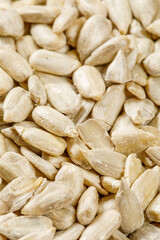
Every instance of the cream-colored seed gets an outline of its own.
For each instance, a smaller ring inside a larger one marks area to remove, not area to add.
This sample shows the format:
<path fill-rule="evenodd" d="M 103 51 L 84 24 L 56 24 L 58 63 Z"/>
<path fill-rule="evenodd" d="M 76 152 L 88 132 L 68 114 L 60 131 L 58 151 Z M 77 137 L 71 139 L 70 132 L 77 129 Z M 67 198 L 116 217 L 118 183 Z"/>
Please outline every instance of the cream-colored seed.
<path fill-rule="evenodd" d="M 112 2 L 108 0 L 105 0 L 106 4 L 110 19 L 111 19 L 114 24 L 122 34 L 126 34 L 128 31 L 128 29 L 132 19 L 132 13 L 129 2 L 128 0 L 113 0 Z"/>
<path fill-rule="evenodd" d="M 20 0 L 0 0 L 0 240 L 143 240 L 160 240 L 160 214 L 160 102 L 160 59 L 159 55 L 160 47 L 160 0 Z"/>
<path fill-rule="evenodd" d="M 35 24 L 31 26 L 31 34 L 33 38 L 37 44 L 39 46 L 45 49 L 52 50 L 57 50 L 65 46 L 66 42 L 66 38 L 64 34 L 65 33 L 53 33 L 52 28 L 49 26 L 45 24 Z"/>
<path fill-rule="evenodd" d="M 148 167 L 152 167 L 156 165 L 155 164 L 151 159 L 145 152 L 142 152 L 138 154 L 138 156 L 141 160 L 141 161 L 144 165 Z"/>
<path fill-rule="evenodd" d="M 21 148 L 20 150 L 24 157 L 26 157 L 26 158 L 32 165 L 38 169 L 46 176 L 50 179 L 52 180 L 54 179 L 56 174 L 57 174 L 57 171 L 55 167 L 53 166 L 47 161 L 37 155 L 26 148 L 22 147 Z"/>
<path fill-rule="evenodd" d="M 104 176 L 105 177 L 101 177 L 101 184 L 105 189 L 111 193 L 117 193 L 118 190 L 120 186 L 120 180 L 116 180 L 116 179 L 112 177 Z"/>
<path fill-rule="evenodd" d="M 145 99 L 146 98 L 146 94 L 144 89 L 140 86 L 137 84 L 133 82 L 128 82 L 126 85 L 127 90 L 132 94 L 138 98 L 141 99 Z"/>
<path fill-rule="evenodd" d="M 72 200 L 72 196 L 73 192 L 70 187 L 63 183 L 64 182 L 57 181 L 55 182 L 51 182 L 45 187 L 43 191 L 42 191 L 38 194 L 33 196 L 30 200 L 23 208 L 21 211 L 23 215 L 28 215 L 35 216 L 47 214 L 52 210 L 57 210 L 65 207 L 70 204 L 70 203 Z"/>
<path fill-rule="evenodd" d="M 89 150 L 84 153 L 85 156 L 90 165 L 92 166 L 95 171 L 102 175 L 104 175 L 112 177 L 118 179 L 120 178 L 123 172 L 126 156 L 117 152 L 115 152 L 111 150 L 106 148 L 107 149 L 98 148 L 97 149 Z"/>
<path fill-rule="evenodd" d="M 137 63 L 141 63 L 142 61 L 143 60 L 149 55 L 153 52 L 154 46 L 154 42 L 152 40 L 145 38 L 136 38 L 136 41 L 138 50 Z"/>
<path fill-rule="evenodd" d="M 3 48 L 12 48 L 10 49 L 15 50 L 16 49 L 15 42 L 14 38 L 10 37 L 8 37 L 0 36 L 0 47 Z"/>
<path fill-rule="evenodd" d="M 158 166 L 156 166 L 152 169 L 149 169 L 145 171 L 138 177 L 134 183 L 131 188 L 132 191 L 134 191 L 140 203 L 144 211 L 156 195 L 158 190 L 159 184 L 159 170 L 160 170 Z"/>
<path fill-rule="evenodd" d="M 32 113 L 32 116 L 34 120 L 37 124 L 45 129 L 50 132 L 59 136 L 61 136 L 76 137 L 78 134 L 75 126 L 73 122 L 67 117 L 56 110 L 50 107 L 46 106 L 39 106 L 35 108 Z"/>
<path fill-rule="evenodd" d="M 78 15 L 78 11 L 76 7 L 67 6 L 63 8 L 60 14 L 55 20 L 53 24 L 53 32 L 56 33 L 60 33 L 64 31 L 71 26 L 73 22 L 77 19 Z"/>
<path fill-rule="evenodd" d="M 76 212 L 75 208 L 69 205 L 67 207 L 59 209 L 60 210 L 53 210 L 47 214 L 47 218 L 48 216 L 52 221 L 54 226 L 59 230 L 63 230 L 67 229 L 73 225 L 76 219 Z"/>
<path fill-rule="evenodd" d="M 148 26 L 147 27 L 146 29 L 149 33 L 154 34 L 158 36 L 160 36 L 160 30 L 159 32 L 160 24 L 160 20 L 158 19 L 153 22 Z"/>
<path fill-rule="evenodd" d="M 62 156 L 64 155 L 58 157 L 54 157 L 50 155 L 43 152 L 42 153 L 42 158 L 46 160 L 54 166 L 55 168 L 60 169 L 63 162 L 71 162 L 70 158 L 65 156 L 66 155 Z"/>
<path fill-rule="evenodd" d="M 104 93 L 105 91 L 105 84 L 103 79 L 99 71 L 94 67 L 85 65 L 80 67 L 74 72 L 73 77 L 73 82 L 76 87 L 81 95 L 86 98 L 90 98 L 94 100 L 99 101 Z"/>
<path fill-rule="evenodd" d="M 28 88 L 30 95 L 30 96 L 35 103 L 39 105 L 45 105 L 47 101 L 47 94 L 45 88 L 42 84 L 39 79 L 36 75 L 32 75 L 28 80 Z"/>
<path fill-rule="evenodd" d="M 5 138 L 1 132 L 0 135 L 0 158 L 7 150 L 5 143 Z"/>
<path fill-rule="evenodd" d="M 117 230 L 112 234 L 112 235 L 110 239 L 111 240 L 128 240 L 130 239 L 126 237 L 121 231 Z"/>
<path fill-rule="evenodd" d="M 96 148 L 107 148 L 112 149 L 114 148 L 109 135 L 107 131 L 108 129 L 108 125 L 103 122 L 103 121 L 90 118 L 89 119 L 82 123 L 76 125 L 81 138 L 89 148 L 93 149 Z"/>
<path fill-rule="evenodd" d="M 16 41 L 16 48 L 18 53 L 23 57 L 28 60 L 30 56 L 34 51 L 38 50 L 38 47 L 35 42 L 33 38 L 31 37 L 33 36 L 27 35 L 26 35 L 22 37 Z"/>
<path fill-rule="evenodd" d="M 10 212 L 14 212 L 20 210 L 27 202 L 33 195 L 34 193 L 41 184 L 42 182 L 42 178 L 39 178 L 37 179 L 33 177 L 18 177 L 12 181 L 2 189 L 0 196 L 0 204 L 1 208 L 0 213 L 3 214 L 4 214 L 10 211 Z"/>
<path fill-rule="evenodd" d="M 52 74 L 58 75 L 62 75 L 62 76 L 71 74 L 74 70 L 75 70 L 81 65 L 79 61 L 71 58 L 68 56 L 67 55 L 56 52 L 43 49 L 42 49 L 35 51 L 31 56 L 29 61 L 32 67 L 36 70 Z"/>
<path fill-rule="evenodd" d="M 81 18 L 77 18 L 71 26 L 66 30 L 66 34 L 68 42 L 72 47 L 76 47 L 78 36 L 81 29 L 86 20 L 86 18 L 84 17 L 79 17 Z"/>
<path fill-rule="evenodd" d="M 21 153 L 20 152 L 19 147 L 9 138 L 8 137 L 4 137 L 4 141 L 6 150 L 9 152 Z"/>
<path fill-rule="evenodd" d="M 140 100 L 136 98 L 129 98 L 124 104 L 124 108 L 127 115 L 131 118 L 134 123 L 139 125 L 142 124 L 146 124 L 150 122 L 155 116 L 157 112 L 157 109 L 153 102 L 149 99 L 147 98 L 143 100 Z"/>
<path fill-rule="evenodd" d="M 39 150 L 33 147 L 24 141 L 19 134 L 16 129 L 13 128 L 15 127 L 8 127 L 0 131 L 4 134 L 3 135 L 13 140 L 17 145 L 21 147 L 25 147 L 29 149 L 34 152 L 39 154 Z"/>
<path fill-rule="evenodd" d="M 71 83 L 70 79 L 66 77 L 61 77 L 54 75 L 44 73 L 40 72 L 36 72 L 36 74 L 39 78 L 42 83 L 45 87 L 46 90 L 49 103 L 60 112 L 69 115 L 69 114 L 73 115 L 80 111 L 81 104 L 81 97 L 80 95 L 76 93 L 75 88 Z M 89 100 L 82 101 L 82 105 L 86 104 L 86 107 L 90 107 L 90 112 L 93 105 L 93 101 Z M 73 117 L 69 117 L 70 119 L 74 118 L 74 116 Z M 86 116 L 87 112 L 83 114 Z M 64 92 L 63 93 L 63 94 L 60 93 Z"/>
<path fill-rule="evenodd" d="M 21 136 L 23 140 L 29 144 L 34 147 L 51 155 L 56 156 L 60 156 L 64 151 L 67 146 L 66 142 L 65 140 L 61 138 L 51 134 L 43 130 L 35 128 L 30 128 L 26 129 L 22 127 L 22 131 Z"/>
<path fill-rule="evenodd" d="M 106 64 L 112 61 L 114 58 L 116 54 L 120 49 L 124 51 L 125 51 L 128 49 L 130 42 L 130 40 L 125 36 L 119 36 L 117 37 L 116 37 L 107 41 L 103 44 L 94 50 L 90 56 L 86 59 L 85 64 L 92 65 L 92 66 Z M 112 52 L 111 50 L 112 48 Z"/>
<path fill-rule="evenodd" d="M 160 77 L 151 77 L 151 75 L 148 79 L 146 87 L 146 90 L 149 97 L 156 105 L 160 106 L 160 94 L 159 96 L 160 90 Z"/>
<path fill-rule="evenodd" d="M 17 153 L 11 152 L 8 152 L 4 153 L 0 160 L 0 176 L 7 182 L 9 182 L 18 177 L 23 176 L 30 176 L 35 177 L 35 170 L 33 167 L 26 158 L 21 155 Z M 25 165 L 25 169 L 24 167 Z"/>
<path fill-rule="evenodd" d="M 134 82 L 142 86 L 145 86 L 147 83 L 147 74 L 141 64 L 136 64 L 132 70 L 132 78 L 133 82 Z"/>
<path fill-rule="evenodd" d="M 55 234 L 55 228 L 53 227 L 54 228 L 50 228 L 48 231 L 48 229 L 44 231 L 32 233 L 30 233 L 19 239 L 20 240 L 33 240 L 31 239 L 39 240 L 43 240 L 45 238 L 48 240 L 52 240 Z"/>
<path fill-rule="evenodd" d="M 153 134 L 151 134 L 139 129 L 130 129 L 125 132 L 123 131 L 116 131 L 112 133 L 112 135 L 111 139 L 113 143 L 115 146 L 115 151 L 128 155 L 131 153 L 138 153 L 145 150 L 149 145 L 155 141 L 155 138 Z"/>
<path fill-rule="evenodd" d="M 72 189 L 73 192 L 72 197 L 72 201 L 70 203 L 71 205 L 76 206 L 79 199 L 81 195 L 83 188 L 84 179 L 83 174 L 79 169 L 73 166 L 69 166 L 65 165 L 67 166 L 62 166 L 62 167 L 58 172 L 55 178 L 55 181 L 58 182 L 63 182 Z"/>
<path fill-rule="evenodd" d="M 126 86 L 122 85 L 113 85 L 109 87 L 108 87 L 106 91 L 101 100 L 97 103 L 95 105 L 92 111 L 92 114 L 93 118 L 102 120 L 111 126 L 112 126 L 114 122 L 119 114 L 124 103 L 126 97 L 124 87 Z"/>
<path fill-rule="evenodd" d="M 121 223 L 121 218 L 120 214 L 116 211 L 112 209 L 99 214 L 94 220 L 93 220 L 91 224 L 88 225 L 82 234 L 80 238 L 80 240 L 91 239 L 89 240 L 99 239 L 104 240 L 110 237 L 114 231 L 118 229 Z"/>
<path fill-rule="evenodd" d="M 142 23 L 144 27 L 148 26 L 152 21 L 156 14 L 158 6 L 158 2 L 155 0 L 147 0 L 144 2 L 139 2 L 139 0 L 131 0 L 128 2 L 130 2 L 133 13 L 136 19 L 138 19 Z"/>
<path fill-rule="evenodd" d="M 145 37 L 150 38 L 149 32 L 148 34 L 145 30 L 146 29 L 144 29 L 139 21 L 135 19 L 132 19 L 131 25 L 130 26 L 129 33 L 135 35 L 135 36 L 140 38 L 140 37 L 144 38 Z"/>
<path fill-rule="evenodd" d="M 18 13 L 19 13 L 25 22 L 32 23 L 45 23 L 49 24 L 53 22 L 53 21 L 59 13 L 59 10 L 56 8 L 44 6 L 29 5 L 31 6 L 24 6 L 17 8 Z"/>
<path fill-rule="evenodd" d="M 0 34 L 3 36 L 11 36 L 16 38 L 20 38 L 24 33 L 24 23 L 22 19 L 17 12 L 12 8 L 6 9 L 0 8 L 0 13 L 1 17 L 0 22 Z"/>
<path fill-rule="evenodd" d="M 148 239 L 146 238 L 151 239 L 154 235 L 154 238 L 158 240 L 160 233 L 160 229 L 151 224 L 144 224 L 142 227 L 142 228 L 135 232 L 131 234 L 130 239 L 133 240 Z"/>
<path fill-rule="evenodd" d="M 52 227 L 52 223 L 50 219 L 46 217 L 42 216 L 35 217 L 31 216 L 30 217 L 26 216 L 20 216 L 10 219 L 10 220 L 5 222 L 0 225 L 0 232 L 8 238 L 14 239 L 18 239 L 30 233 L 38 232 L 42 232 L 53 228 L 55 232 L 55 228 Z"/>
<path fill-rule="evenodd" d="M 92 1 L 84 0 L 77 0 L 77 4 L 78 8 L 83 15 L 87 17 L 89 17 L 93 15 L 103 15 L 105 18 L 107 12 L 102 2 L 103 1 L 97 0 L 90 0 Z"/>
<path fill-rule="evenodd" d="M 120 115 L 119 115 L 114 124 L 110 132 L 110 133 L 112 137 L 113 132 L 118 132 L 132 130 L 133 128 L 133 130 L 137 128 L 136 125 L 134 125 L 129 116 L 124 112 Z"/>
<path fill-rule="evenodd" d="M 121 226 L 122 230 L 127 233 L 131 233 L 135 231 L 136 230 L 141 228 L 144 222 L 144 216 L 142 207 L 136 195 L 129 187 L 127 183 L 124 178 L 122 178 L 120 188 L 116 196 L 116 203 L 120 213 L 122 217 L 122 221 Z"/>
<path fill-rule="evenodd" d="M 151 121 L 149 125 L 158 129 L 159 131 L 160 129 L 160 114 L 159 111 L 155 118 Z"/>
<path fill-rule="evenodd" d="M 86 119 L 89 115 L 90 114 L 95 103 L 93 100 L 87 99 L 86 99 L 82 97 L 81 100 L 81 104 L 78 110 L 67 115 L 73 122 L 78 124 L 81 123 L 86 120 Z"/>
<path fill-rule="evenodd" d="M 146 210 L 147 218 L 150 220 L 148 221 L 160 222 L 160 203 L 159 205 L 160 199 L 160 192 L 153 200 L 150 204 Z"/>
<path fill-rule="evenodd" d="M 141 129 L 143 130 L 150 133 L 154 135 L 155 139 L 154 143 L 150 145 L 150 147 L 159 145 L 159 141 L 160 133 L 159 129 L 156 128 L 152 126 L 145 126 Z"/>
<path fill-rule="evenodd" d="M 108 39 L 112 29 L 112 25 L 110 21 L 103 16 L 101 15 L 93 15 L 87 20 L 86 21 L 81 29 L 77 42 L 77 50 L 80 56 L 81 61 L 83 62 L 86 58 L 90 56 L 90 54 Z M 97 39 L 97 33 L 99 37 Z"/>
<path fill-rule="evenodd" d="M 159 77 L 160 76 L 160 72 L 159 67 L 160 69 L 159 61 L 160 63 L 159 59 L 160 60 L 159 52 L 157 51 L 156 51 L 152 53 L 144 60 L 143 65 L 144 63 L 144 67 L 148 74 L 149 74 L 155 77 Z"/>
<path fill-rule="evenodd" d="M 91 169 L 91 167 L 87 160 L 85 156 L 85 153 L 88 149 L 84 142 L 79 138 L 78 137 L 76 138 L 69 138 L 67 141 L 67 150 L 68 154 L 71 159 L 75 164 L 80 166 L 85 169 Z"/>
<path fill-rule="evenodd" d="M 159 157 L 160 151 L 160 147 L 149 147 L 146 151 L 147 154 L 152 160 L 155 164 L 160 165 L 160 155 Z"/>
<path fill-rule="evenodd" d="M 4 109 L 4 113 L 3 120 L 6 122 L 19 122 L 25 120 L 29 115 L 33 108 L 33 104 L 31 98 L 30 100 L 29 92 L 20 87 L 15 87 L 8 93 L 5 99 L 3 107 Z"/>
<path fill-rule="evenodd" d="M 52 106 L 58 110 L 60 112 L 66 114 L 71 114 L 76 111 L 79 110 L 81 103 L 81 96 L 74 91 L 76 90 L 73 89 L 71 84 L 61 83 L 59 83 L 54 85 L 50 84 L 47 84 L 45 87 L 48 96 L 48 100 Z M 63 95 L 60 93 L 63 92 Z"/>
<path fill-rule="evenodd" d="M 129 186 L 131 186 L 138 177 L 143 173 L 144 169 L 142 165 L 141 160 L 138 158 L 137 158 L 136 154 L 133 153 L 129 155 L 126 160 L 125 165 L 124 177 Z"/>
<path fill-rule="evenodd" d="M 24 82 L 28 77 L 32 75 L 32 71 L 31 67 L 28 63 L 25 58 L 24 58 L 19 54 L 15 51 L 11 49 L 6 50 L 2 48 L 0 50 L 0 65 L 12 78 L 18 82 Z M 16 61 L 16 65 L 15 63 Z"/>
<path fill-rule="evenodd" d="M 119 50 L 115 58 L 109 66 L 106 72 L 105 79 L 105 81 L 109 81 L 115 83 L 123 83 L 127 82 L 131 80 L 131 74 L 126 62 L 125 56 L 123 51 L 121 50 Z"/>
<path fill-rule="evenodd" d="M 54 238 L 54 240 L 77 240 L 81 235 L 84 230 L 84 226 L 78 223 L 74 223 L 72 226 L 67 229 L 66 230 L 57 232 Z"/>
<path fill-rule="evenodd" d="M 108 191 L 107 191 L 103 188 L 102 187 L 100 184 L 100 176 L 96 173 L 94 171 L 90 171 L 79 167 L 74 165 L 71 163 L 67 162 L 63 162 L 62 165 L 62 166 L 66 166 L 67 165 L 76 167 L 83 173 L 84 179 L 84 183 L 85 185 L 91 187 L 89 186 L 94 186 L 100 194 L 104 195 L 108 195 Z"/>
<path fill-rule="evenodd" d="M 98 209 L 98 196 L 97 191 L 95 187 L 89 187 L 82 195 L 78 203 L 77 212 L 77 218 L 80 224 L 81 223 L 82 225 L 86 225 L 90 224 L 95 217 L 97 213 Z"/>
<path fill-rule="evenodd" d="M 110 194 L 107 196 L 102 197 L 99 201 L 98 208 L 98 214 L 103 212 L 107 210 L 114 209 L 116 208 L 115 199 L 115 194 Z"/>

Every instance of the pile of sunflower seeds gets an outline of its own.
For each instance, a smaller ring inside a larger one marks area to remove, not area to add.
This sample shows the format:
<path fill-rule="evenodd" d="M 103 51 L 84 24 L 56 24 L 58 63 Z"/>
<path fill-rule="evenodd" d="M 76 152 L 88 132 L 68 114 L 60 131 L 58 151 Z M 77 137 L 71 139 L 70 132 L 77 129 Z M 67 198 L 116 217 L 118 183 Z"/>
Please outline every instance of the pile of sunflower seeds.
<path fill-rule="evenodd" d="M 137 240 L 160 240 L 160 81 L 160 0 L 0 0 L 0 240 Z"/>

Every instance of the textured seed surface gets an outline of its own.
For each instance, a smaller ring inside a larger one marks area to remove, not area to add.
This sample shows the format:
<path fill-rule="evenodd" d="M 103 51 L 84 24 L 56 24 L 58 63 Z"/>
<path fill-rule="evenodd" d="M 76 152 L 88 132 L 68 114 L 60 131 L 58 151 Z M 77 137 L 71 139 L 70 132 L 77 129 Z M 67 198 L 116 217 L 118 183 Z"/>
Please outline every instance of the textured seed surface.
<path fill-rule="evenodd" d="M 79 0 L 77 1 L 78 7 L 79 9 L 82 14 L 87 17 L 98 14 L 105 16 L 106 16 L 106 12 L 107 12 L 103 4 L 100 0 L 93 0 L 89 1 L 85 0 Z"/>
<path fill-rule="evenodd" d="M 28 91 L 29 89 L 30 96 L 35 103 L 39 105 L 45 105 L 47 101 L 47 95 L 44 87 L 37 76 L 36 75 L 32 75 L 28 80 Z"/>
<path fill-rule="evenodd" d="M 111 2 L 112 1 L 106 0 L 106 4 L 109 15 L 109 16 L 112 21 L 122 34 L 126 34 L 127 32 L 132 19 L 132 14 L 131 9 L 129 3 L 129 1 L 125 0 L 121 0 L 119 1 L 115 0 Z M 118 19 L 117 17 L 118 14 Z"/>
<path fill-rule="evenodd" d="M 126 160 L 125 165 L 124 177 L 129 186 L 131 186 L 138 177 L 143 173 L 144 169 L 142 165 L 141 160 L 138 158 L 137 158 L 136 154 L 133 153 L 129 155 Z"/>
<path fill-rule="evenodd" d="M 31 55 L 31 56 L 29 61 L 32 67 L 36 70 L 52 74 L 59 75 L 68 75 L 70 74 L 81 65 L 79 61 L 71 58 L 64 54 L 63 54 L 56 52 L 43 49 L 41 49 L 36 51 Z"/>
<path fill-rule="evenodd" d="M 89 187 L 82 195 L 78 203 L 77 212 L 77 218 L 80 224 L 81 223 L 82 225 L 86 225 L 90 224 L 95 217 L 98 210 L 98 196 L 97 191 L 95 187 Z"/>
<path fill-rule="evenodd" d="M 26 158 L 21 155 L 17 153 L 11 152 L 7 152 L 5 153 L 4 153 L 0 160 L 0 174 L 3 179 L 7 182 L 9 182 L 16 178 L 20 176 L 35 176 L 35 171 L 31 164 L 30 164 Z"/>
<path fill-rule="evenodd" d="M 101 15 L 93 15 L 86 21 L 81 29 L 77 42 L 77 50 L 80 56 L 81 61 L 83 61 L 96 49 L 108 39 L 111 32 L 112 28 L 111 22 L 103 16 Z M 99 37 L 97 39 L 96 37 L 98 33 Z"/>
<path fill-rule="evenodd" d="M 160 234 L 160 113 L 160 0 L 23 0 L 0 0 L 0 240 L 159 240 Z"/>
<path fill-rule="evenodd" d="M 88 147 L 92 149 L 95 148 L 106 148 L 113 149 L 113 145 L 110 139 L 110 137 L 107 131 L 109 126 L 102 121 L 90 118 L 84 122 L 76 125 L 78 129 L 81 139 L 85 142 Z"/>
<path fill-rule="evenodd" d="M 83 188 L 84 179 L 83 174 L 79 169 L 74 166 L 62 166 L 62 167 L 57 174 L 55 179 L 57 183 L 58 182 L 63 182 L 72 189 L 73 192 L 72 197 L 72 201 L 69 203 L 74 206 L 77 205 L 78 200 L 82 192 Z"/>
<path fill-rule="evenodd" d="M 52 28 L 47 25 L 43 24 L 34 24 L 36 25 L 32 25 L 31 30 L 31 34 L 36 43 L 41 47 L 42 47 L 49 50 L 57 50 L 65 46 L 66 42 L 66 38 L 64 34 L 62 33 L 56 34 L 58 33 L 53 33 Z"/>
<path fill-rule="evenodd" d="M 57 174 L 57 172 L 56 168 L 42 158 L 37 155 L 26 148 L 22 147 L 21 146 L 21 150 L 20 148 L 22 154 L 27 158 L 30 163 L 38 169 L 45 175 L 50 179 L 52 180 L 54 179 L 56 174 Z"/>
<path fill-rule="evenodd" d="M 52 210 L 57 210 L 67 206 L 68 205 L 69 205 L 72 199 L 72 193 L 73 195 L 72 189 L 65 184 L 61 182 L 55 181 L 57 182 L 50 182 L 43 191 L 36 195 L 32 197 L 28 203 L 26 204 L 22 210 L 22 214 L 25 215 L 42 215 L 47 214 Z"/>
<path fill-rule="evenodd" d="M 113 143 L 115 146 L 115 150 L 121 153 L 128 155 L 131 153 L 137 153 L 141 152 L 147 148 L 155 139 L 154 135 L 146 132 L 140 129 L 131 129 L 125 132 L 123 131 L 117 131 L 113 132 L 111 139 Z"/>
<path fill-rule="evenodd" d="M 157 109 L 153 102 L 147 98 L 143 100 L 139 100 L 135 98 L 131 98 L 125 101 L 124 108 L 126 113 L 132 120 L 135 124 L 146 124 L 152 120 L 154 118 L 157 111 Z"/>
<path fill-rule="evenodd" d="M 44 231 L 50 229 L 48 228 L 52 228 L 52 224 L 51 220 L 46 217 L 40 216 L 36 217 L 20 216 L 11 219 L 1 224 L 0 229 L 0 233 L 11 239 L 17 239 L 22 237 L 30 233 L 35 232 Z"/>
<path fill-rule="evenodd" d="M 46 106 L 38 106 L 40 107 L 36 107 L 32 113 L 32 116 L 34 120 L 37 124 L 45 129 L 50 132 L 59 136 L 61 136 L 76 137 L 78 134 L 76 128 L 73 122 L 67 117 L 56 110 L 50 107 Z"/>
<path fill-rule="evenodd" d="M 116 211 L 111 209 L 111 210 L 106 211 L 98 215 L 91 224 L 89 224 L 83 233 L 80 239 L 80 240 L 84 240 L 88 238 L 92 240 L 98 238 L 96 239 L 102 238 L 100 239 L 104 240 L 110 237 L 113 232 L 118 229 L 121 223 L 121 218 L 120 214 Z"/>
<path fill-rule="evenodd" d="M 47 218 L 48 216 L 52 221 L 54 226 L 59 230 L 63 230 L 67 229 L 73 225 L 76 219 L 76 212 L 75 208 L 70 205 L 69 205 L 64 208 L 62 208 L 58 210 L 53 210 L 47 214 Z"/>
<path fill-rule="evenodd" d="M 25 5 L 17 9 L 18 11 L 21 16 L 25 22 L 34 23 L 52 23 L 55 18 L 58 14 L 59 12 L 57 8 L 51 8 L 44 6 L 35 6 L 37 5 L 25 6 Z"/>
<path fill-rule="evenodd" d="M 18 37 L 18 38 L 22 36 L 24 33 L 24 24 L 22 19 L 19 15 L 15 10 L 10 8 L 11 9 L 5 9 L 1 8 L 0 11 L 1 18 L 0 23 L 0 34 L 3 36 L 7 36 Z"/>
<path fill-rule="evenodd" d="M 99 47 L 93 51 L 93 53 L 86 59 L 85 64 L 91 65 L 95 66 L 96 65 L 106 64 L 112 61 L 118 51 L 118 50 L 123 49 L 121 50 L 125 51 L 128 49 L 129 45 L 129 39 L 125 36 L 121 36 L 114 38 L 107 41 Z"/>
<path fill-rule="evenodd" d="M 105 90 L 105 84 L 103 79 L 101 75 L 97 69 L 95 67 L 91 66 L 81 66 L 74 72 L 73 77 L 73 82 L 76 87 L 81 95 L 86 98 L 90 98 L 94 100 L 100 100 Z"/>
<path fill-rule="evenodd" d="M 0 50 L 0 66 L 15 80 L 19 82 L 24 82 L 28 77 L 32 75 L 32 71 L 31 67 L 28 63 L 25 58 L 24 58 L 19 54 L 13 50 L 11 49 L 6 50 L 2 48 Z M 16 65 L 15 63 L 16 61 Z"/>
<path fill-rule="evenodd" d="M 116 203 L 120 213 L 122 217 L 122 220 L 121 227 L 124 232 L 131 233 L 135 231 L 136 230 L 141 228 L 144 222 L 144 216 L 142 207 L 135 193 L 130 189 L 129 190 L 129 186 L 127 183 L 124 178 L 122 178 L 120 188 L 116 196 Z"/>
<path fill-rule="evenodd" d="M 108 88 L 100 101 L 96 103 L 93 109 L 92 114 L 93 118 L 102 120 L 111 126 L 112 126 L 118 115 L 124 103 L 126 96 L 125 97 L 124 85 L 113 85 Z"/>
<path fill-rule="evenodd" d="M 89 163 L 93 168 L 96 171 L 100 174 L 103 175 L 105 175 L 117 178 L 117 179 L 120 178 L 124 168 L 124 165 L 126 157 L 125 155 L 118 153 L 108 149 L 93 149 L 95 150 L 90 150 L 86 151 L 85 155 Z"/>
<path fill-rule="evenodd" d="M 35 128 L 27 128 L 29 129 L 22 128 L 22 139 L 30 145 L 43 151 L 54 156 L 60 156 L 64 151 L 66 147 L 66 143 L 64 139 L 61 138 L 51 134 L 43 130 Z"/>
<path fill-rule="evenodd" d="M 123 51 L 121 50 L 119 50 L 115 58 L 112 62 L 107 69 L 107 71 L 105 77 L 105 81 L 109 81 L 115 83 L 124 83 L 130 81 L 131 77 L 131 74 L 128 65 L 127 66 L 125 55 Z"/>
<path fill-rule="evenodd" d="M 143 209 L 147 209 L 146 208 L 153 199 L 157 193 L 159 184 L 159 168 L 160 167 L 156 166 L 152 169 L 149 169 L 143 172 L 137 179 L 132 186 L 132 188 L 131 188 L 135 193 L 143 208 Z"/>

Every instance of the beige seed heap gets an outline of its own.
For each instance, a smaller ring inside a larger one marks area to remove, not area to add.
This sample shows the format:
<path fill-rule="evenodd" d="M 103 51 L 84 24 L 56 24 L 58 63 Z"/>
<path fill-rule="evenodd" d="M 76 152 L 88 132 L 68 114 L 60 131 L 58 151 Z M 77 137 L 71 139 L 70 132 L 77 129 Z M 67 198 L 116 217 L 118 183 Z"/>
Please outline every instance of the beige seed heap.
<path fill-rule="evenodd" d="M 160 0 L 0 0 L 0 240 L 160 240 Z"/>

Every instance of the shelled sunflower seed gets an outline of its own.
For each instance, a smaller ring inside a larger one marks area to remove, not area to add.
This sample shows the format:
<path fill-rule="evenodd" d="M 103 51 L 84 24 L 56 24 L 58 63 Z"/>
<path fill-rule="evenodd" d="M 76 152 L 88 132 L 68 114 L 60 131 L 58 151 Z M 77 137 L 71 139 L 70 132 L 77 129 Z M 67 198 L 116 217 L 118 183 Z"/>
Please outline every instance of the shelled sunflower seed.
<path fill-rule="evenodd" d="M 23 0 L 0 0 L 0 240 L 160 240 L 160 100 L 160 0 Z"/>

